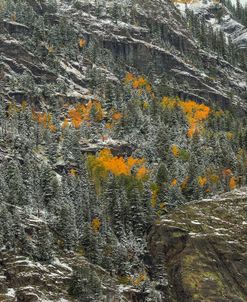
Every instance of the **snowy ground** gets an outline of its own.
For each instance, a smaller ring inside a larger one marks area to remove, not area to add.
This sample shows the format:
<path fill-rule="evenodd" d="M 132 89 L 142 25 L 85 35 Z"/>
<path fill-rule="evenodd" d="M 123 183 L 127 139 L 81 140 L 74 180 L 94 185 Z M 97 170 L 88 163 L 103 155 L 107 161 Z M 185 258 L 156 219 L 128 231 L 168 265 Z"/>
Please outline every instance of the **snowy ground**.
<path fill-rule="evenodd" d="M 208 23 L 208 24 L 212 25 L 215 30 L 221 30 L 225 33 L 227 38 L 231 38 L 232 42 L 241 47 L 247 47 L 247 29 L 241 24 L 232 18 L 231 14 L 221 3 L 217 3 L 213 0 L 201 0 L 193 1 L 193 0 L 188 4 L 179 3 L 174 2 L 176 6 L 185 17 L 186 6 L 190 10 L 191 10 L 197 15 L 203 17 Z M 223 15 L 220 22 L 217 17 L 215 8 L 218 8 L 222 10 Z"/>

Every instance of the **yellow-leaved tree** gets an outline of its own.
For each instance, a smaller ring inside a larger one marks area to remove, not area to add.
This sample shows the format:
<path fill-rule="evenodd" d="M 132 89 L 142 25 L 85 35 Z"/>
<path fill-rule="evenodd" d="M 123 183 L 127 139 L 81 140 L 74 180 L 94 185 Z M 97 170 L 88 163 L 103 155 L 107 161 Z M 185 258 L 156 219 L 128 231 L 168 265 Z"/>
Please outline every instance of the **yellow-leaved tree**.
<path fill-rule="evenodd" d="M 79 47 L 82 48 L 86 45 L 86 40 L 82 38 L 80 39 L 79 40 Z"/>
<path fill-rule="evenodd" d="M 96 218 L 93 219 L 91 223 L 92 230 L 96 233 L 98 233 L 100 229 L 101 223 L 100 219 L 96 217 Z"/>
<path fill-rule="evenodd" d="M 132 157 L 125 158 L 121 156 L 113 156 L 109 149 L 103 149 L 96 155 L 89 155 L 87 161 L 88 165 L 91 175 L 97 186 L 99 186 L 102 180 L 106 179 L 110 173 L 118 177 L 132 177 L 136 180 L 143 181 L 148 177 L 149 172 L 145 165 L 145 161 L 142 157 L 141 159 Z"/>
<path fill-rule="evenodd" d="M 207 182 L 207 178 L 202 176 L 199 176 L 198 179 L 198 183 L 200 187 L 204 187 L 205 186 Z"/>
<path fill-rule="evenodd" d="M 236 188 L 237 183 L 235 177 L 231 177 L 229 182 L 229 186 L 230 190 L 232 190 Z"/>
<path fill-rule="evenodd" d="M 184 113 L 187 119 L 189 126 L 188 132 L 188 136 L 191 138 L 195 133 L 195 132 L 199 132 L 200 129 L 202 125 L 202 122 L 206 120 L 208 117 L 211 111 L 209 107 L 204 104 L 199 104 L 194 101 L 190 100 L 188 101 L 184 101 L 177 99 L 168 97 L 164 97 L 161 102 L 161 103 L 164 108 L 173 109 L 177 107 L 180 107 Z"/>
<path fill-rule="evenodd" d="M 178 146 L 176 145 L 172 145 L 171 149 L 172 153 L 174 156 L 174 157 L 178 157 L 180 153 L 180 150 Z"/>

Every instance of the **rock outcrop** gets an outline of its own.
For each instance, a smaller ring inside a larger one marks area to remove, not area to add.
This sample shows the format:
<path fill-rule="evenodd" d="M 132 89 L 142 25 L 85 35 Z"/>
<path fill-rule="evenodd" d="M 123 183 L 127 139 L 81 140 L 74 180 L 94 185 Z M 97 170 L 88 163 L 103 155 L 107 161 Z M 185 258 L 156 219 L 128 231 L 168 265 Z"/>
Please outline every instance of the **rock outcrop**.
<path fill-rule="evenodd" d="M 181 97 L 207 102 L 216 102 L 226 107 L 234 103 L 246 108 L 246 73 L 214 55 L 200 49 L 198 42 L 192 37 L 184 19 L 172 2 L 165 0 L 160 1 L 156 0 L 142 2 L 135 0 L 129 4 L 123 5 L 126 15 L 121 21 L 116 22 L 111 14 L 112 8 L 112 1 L 107 1 L 106 11 L 99 13 L 94 1 L 79 1 L 74 5 L 67 1 L 59 1 L 56 12 L 50 12 L 48 8 L 38 1 L 28 1 L 38 14 L 46 14 L 47 18 L 55 23 L 68 15 L 75 35 L 83 37 L 89 42 L 97 43 L 97 53 L 109 51 L 106 56 L 110 55 L 120 73 L 116 73 L 112 70 L 107 69 L 102 61 L 102 67 L 98 61 L 94 68 L 104 68 L 106 81 L 121 80 L 120 75 L 131 69 L 140 74 L 149 75 L 151 70 L 157 82 L 166 80 L 169 85 L 176 86 L 176 90 Z M 36 84 L 35 91 L 43 91 L 44 83 L 54 84 L 61 81 L 67 88 L 65 99 L 76 95 L 79 99 L 88 93 L 87 85 L 89 78 L 87 70 L 91 63 L 79 56 L 74 60 L 66 58 L 66 65 L 63 64 L 63 53 L 58 54 L 57 61 L 62 64 L 55 71 L 50 69 L 45 63 L 41 62 L 34 50 L 27 47 L 24 38 L 27 33 L 32 37 L 33 33 L 30 28 L 17 22 L 5 20 L 3 24 L 4 32 L 0 37 L 0 43 L 2 78 L 4 90 L 4 94 L 21 99 L 29 98 L 27 88 L 22 86 L 23 90 L 16 93 L 8 82 L 20 77 L 23 73 L 30 74 Z M 45 56 L 49 50 L 48 45 L 40 45 Z M 212 69 L 216 74 L 212 75 Z"/>
<path fill-rule="evenodd" d="M 227 35 L 228 39 L 231 39 L 232 43 L 236 45 L 237 47 L 245 49 L 247 48 L 247 28 L 243 25 L 235 20 L 234 19 L 228 9 L 221 3 L 217 1 L 213 1 L 209 0 L 203 1 L 191 1 L 191 3 L 187 4 L 187 8 L 193 11 L 197 15 L 201 18 L 205 20 L 208 24 L 212 25 L 215 30 L 221 30 Z M 175 5 L 183 12 L 185 8 L 185 4 L 179 3 Z"/>
<path fill-rule="evenodd" d="M 153 267 L 158 267 L 163 266 L 166 271 L 168 278 L 168 283 L 163 290 L 167 297 L 165 301 L 180 301 L 187 302 L 192 301 L 223 302 L 242 302 L 247 301 L 247 239 L 246 235 L 247 229 L 247 192 L 244 188 L 241 192 L 227 193 L 221 196 L 211 200 L 204 200 L 183 206 L 170 212 L 160 221 L 156 223 L 149 235 L 149 249 Z"/>

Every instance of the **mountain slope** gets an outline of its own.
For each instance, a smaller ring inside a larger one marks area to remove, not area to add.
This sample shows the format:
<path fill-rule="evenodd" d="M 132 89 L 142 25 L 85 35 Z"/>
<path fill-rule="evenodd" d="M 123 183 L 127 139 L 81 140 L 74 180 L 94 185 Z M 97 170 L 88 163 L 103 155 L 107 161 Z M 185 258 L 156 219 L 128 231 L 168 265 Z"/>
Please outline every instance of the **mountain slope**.
<path fill-rule="evenodd" d="M 149 301 L 205 301 L 246 301 L 247 294 L 246 283 L 247 272 L 246 267 L 246 241 L 245 237 L 247 221 L 246 210 L 247 204 L 246 200 L 247 196 L 245 188 L 210 199 L 195 202 L 170 211 L 159 221 L 155 223 L 148 236 L 148 245 L 149 255 L 146 261 L 151 282 L 153 282 L 160 293 L 160 300 L 146 300 Z M 85 257 L 78 254 L 59 252 L 50 264 L 36 262 L 25 257 L 19 256 L 12 252 L 1 251 L 1 281 L 0 293 L 1 301 L 56 301 L 78 301 L 69 296 L 66 290 L 71 282 L 72 270 L 80 268 L 88 275 L 88 268 L 97 274 L 103 284 L 104 296 L 104 301 L 145 301 L 146 293 L 131 286 L 118 285 L 118 281 L 105 270 L 98 266 L 90 264 Z M 29 233 L 33 233 L 35 228 L 39 228 L 44 222 L 35 216 L 31 216 L 23 222 Z M 19 208 L 20 216 L 24 215 Z"/>
<path fill-rule="evenodd" d="M 155 265 L 165 266 L 168 272 L 170 283 L 168 289 L 172 297 L 171 301 L 246 301 L 247 297 L 246 279 L 247 275 L 246 266 L 246 242 L 245 238 L 247 221 L 246 220 L 246 188 L 241 191 L 222 195 L 210 200 L 204 200 L 181 207 L 165 216 L 161 221 L 157 222 L 149 236 L 151 254 Z"/>
<path fill-rule="evenodd" d="M 246 27 L 234 19 L 229 11 L 224 4 L 213 1 L 193 1 L 187 4 L 177 3 L 176 6 L 184 13 L 186 8 L 193 11 L 196 15 L 205 20 L 208 24 L 212 25 L 215 30 L 220 30 L 224 32 L 229 40 L 239 48 L 243 49 L 247 48 L 247 31 Z"/>
<path fill-rule="evenodd" d="M 243 202 L 238 200 L 239 190 L 247 185 L 247 158 L 246 75 L 242 61 L 232 60 L 235 54 L 224 42 L 223 32 L 216 36 L 214 31 L 205 36 L 216 44 L 204 48 L 200 36 L 206 27 L 196 26 L 198 20 L 191 15 L 195 23 L 186 20 L 173 3 L 167 0 L 123 1 L 60 0 L 0 0 L 0 226 L 0 280 L 0 301 L 69 301 L 84 302 L 101 301 L 158 302 L 205 300 L 208 294 L 211 301 L 220 301 L 220 292 L 226 299 L 230 299 L 229 286 L 236 301 L 245 299 L 245 270 L 232 268 L 236 265 L 234 255 L 228 256 L 230 271 L 220 261 L 218 249 L 230 251 L 232 245 L 219 231 L 220 241 L 212 228 L 219 228 L 225 214 L 231 221 L 232 225 L 242 232 L 235 237 L 244 244 L 245 216 L 240 210 L 245 205 L 246 191 L 242 189 Z M 232 196 L 231 202 L 224 203 L 224 215 L 213 219 L 213 213 L 226 195 L 211 199 L 224 192 Z M 244 264 L 245 257 L 239 245 L 234 243 L 234 248 Z M 231 213 L 235 202 L 237 213 Z M 206 269 L 200 271 L 197 261 Z M 209 254 L 204 253 L 204 245 L 209 249 Z M 178 227 L 182 220 L 185 228 Z M 204 200 L 197 204 L 192 200 Z M 191 270 L 199 274 L 198 279 Z"/>
<path fill-rule="evenodd" d="M 51 37 L 45 38 L 37 44 L 34 40 L 28 48 L 26 37 L 27 32 L 33 36 L 38 35 L 39 22 L 43 22 L 42 16 L 38 19 L 37 24 L 29 24 L 31 20 L 25 20 L 20 16 L 20 20 L 25 26 L 12 21 L 4 21 L 4 32 L 1 37 L 2 71 L 5 80 L 21 82 L 19 78 L 24 71 L 28 82 L 28 74 L 31 73 L 33 89 L 39 94 L 45 94 L 44 90 L 53 90 L 48 93 L 62 93 L 61 89 L 67 88 L 67 96 L 81 96 L 87 94 L 87 84 L 90 79 L 88 73 L 96 63 L 95 67 L 102 68 L 102 77 L 106 73 L 106 78 L 118 80 L 123 72 L 132 68 L 142 74 L 149 74 L 151 69 L 158 82 L 162 76 L 162 81 L 167 81 L 169 86 L 178 90 L 179 95 L 197 100 L 206 100 L 227 105 L 240 103 L 245 108 L 246 73 L 233 67 L 225 61 L 200 49 L 197 43 L 186 28 L 185 22 L 171 3 L 164 1 L 146 1 L 142 4 L 137 1 L 121 5 L 116 11 L 119 22 L 114 21 L 114 7 L 109 0 L 104 10 L 99 7 L 94 7 L 94 2 L 78 1 L 74 5 L 69 2 L 61 1 L 57 4 L 57 12 L 51 12 L 43 5 L 39 11 L 36 7 L 37 3 L 30 1 L 38 14 L 48 14 L 44 26 L 52 20 L 55 26 L 61 23 L 66 14 L 70 15 L 69 26 L 66 30 L 63 43 L 69 43 L 63 47 L 66 51 L 60 50 L 58 45 L 49 45 Z M 99 60 L 92 62 L 92 58 L 88 61 L 79 50 L 76 44 L 81 36 L 89 42 L 92 50 L 96 47 Z M 19 91 L 11 91 L 10 85 L 4 86 L 6 95 L 27 96 L 21 83 Z M 59 81 L 61 88 L 53 87 L 56 81 Z M 116 73 L 115 69 L 121 71 Z"/>

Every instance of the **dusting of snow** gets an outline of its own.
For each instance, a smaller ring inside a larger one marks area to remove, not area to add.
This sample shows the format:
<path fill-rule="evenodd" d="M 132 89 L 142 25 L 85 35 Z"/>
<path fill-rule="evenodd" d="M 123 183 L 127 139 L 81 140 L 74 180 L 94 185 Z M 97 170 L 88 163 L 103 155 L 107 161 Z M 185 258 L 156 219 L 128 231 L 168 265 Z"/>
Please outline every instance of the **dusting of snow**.
<path fill-rule="evenodd" d="M 225 236 L 230 237 L 230 235 L 228 234 L 223 234 L 219 232 L 214 232 L 214 235 L 217 236 Z"/>
<path fill-rule="evenodd" d="M 168 219 L 162 219 L 162 222 L 174 222 L 174 220 Z"/>
<path fill-rule="evenodd" d="M 56 258 L 53 260 L 53 264 L 62 268 L 71 272 L 72 272 L 71 266 L 70 268 L 67 264 L 61 262 L 58 258 Z"/>
<path fill-rule="evenodd" d="M 62 175 L 61 175 L 57 173 L 55 173 L 57 180 L 61 185 L 62 182 Z"/>
<path fill-rule="evenodd" d="M 220 30 L 225 33 L 226 41 L 229 42 L 229 38 L 235 44 L 241 47 L 247 48 L 247 29 L 240 23 L 233 19 L 229 11 L 221 3 L 217 3 L 213 0 L 200 0 L 194 1 L 192 0 L 191 2 L 186 4 L 182 3 L 175 3 L 176 7 L 181 13 L 184 17 L 186 16 L 185 12 L 186 8 L 194 12 L 196 15 L 204 17 L 207 23 L 211 25 L 214 30 Z M 216 8 L 220 8 L 223 12 L 223 16 L 219 20 L 214 12 Z"/>
<path fill-rule="evenodd" d="M 196 221 L 191 221 L 191 223 L 197 225 L 201 225 L 201 223 L 199 221 L 195 220 Z"/>
<path fill-rule="evenodd" d="M 192 238 L 199 237 L 205 237 L 210 236 L 208 234 L 200 233 L 190 232 L 189 234 Z"/>
<path fill-rule="evenodd" d="M 81 80 L 85 79 L 85 75 L 84 77 L 80 72 L 81 71 L 79 71 L 70 64 L 67 61 L 66 63 L 62 61 L 61 60 L 60 64 L 63 69 L 68 73 L 73 74 L 79 79 Z"/>
<path fill-rule="evenodd" d="M 6 295 L 11 297 L 15 297 L 15 289 L 13 288 L 8 288 L 7 294 Z"/>

